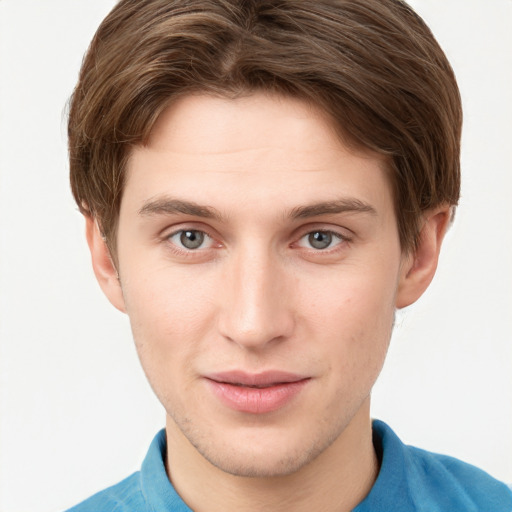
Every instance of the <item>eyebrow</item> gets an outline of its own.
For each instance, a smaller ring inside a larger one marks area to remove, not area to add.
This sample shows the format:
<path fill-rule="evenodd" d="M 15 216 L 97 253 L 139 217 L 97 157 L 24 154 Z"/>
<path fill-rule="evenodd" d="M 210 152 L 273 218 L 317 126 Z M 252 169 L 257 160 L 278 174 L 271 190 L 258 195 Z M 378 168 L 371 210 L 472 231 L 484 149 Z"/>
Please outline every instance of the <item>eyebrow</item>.
<path fill-rule="evenodd" d="M 358 199 L 352 198 L 344 198 L 339 200 L 329 201 L 298 207 L 292 209 L 289 216 L 294 219 L 302 219 L 329 214 L 352 213 L 365 213 L 373 215 L 377 215 L 377 211 L 373 206 Z"/>
<path fill-rule="evenodd" d="M 194 202 L 170 198 L 157 198 L 159 199 L 150 200 L 145 203 L 139 211 L 139 215 L 146 216 L 161 214 L 175 214 L 179 213 L 199 217 L 210 219 L 221 220 L 222 216 L 217 210 L 211 207 L 200 205 Z"/>
<path fill-rule="evenodd" d="M 191 201 L 187 201 L 171 198 L 164 197 L 147 201 L 138 212 L 140 216 L 149 216 L 161 214 L 166 214 L 170 215 L 179 213 L 214 220 L 220 221 L 224 218 L 215 208 L 198 204 Z M 365 213 L 377 216 L 377 212 L 373 206 L 358 199 L 352 198 L 345 198 L 337 200 L 316 203 L 309 205 L 301 206 L 291 209 L 287 216 L 292 219 L 304 219 L 329 214 L 352 213 Z"/>

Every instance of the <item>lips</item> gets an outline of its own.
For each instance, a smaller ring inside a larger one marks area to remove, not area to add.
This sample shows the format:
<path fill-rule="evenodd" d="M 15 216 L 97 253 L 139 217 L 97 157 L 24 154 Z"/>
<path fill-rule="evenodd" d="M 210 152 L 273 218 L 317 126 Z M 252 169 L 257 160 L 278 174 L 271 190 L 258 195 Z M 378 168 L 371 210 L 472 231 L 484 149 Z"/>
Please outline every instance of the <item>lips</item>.
<path fill-rule="evenodd" d="M 311 378 L 286 372 L 272 371 L 255 374 L 251 374 L 239 371 L 212 374 L 205 377 L 206 381 L 214 395 L 226 406 L 239 412 L 254 414 L 262 414 L 272 412 L 282 408 L 294 399 L 309 382 Z"/>

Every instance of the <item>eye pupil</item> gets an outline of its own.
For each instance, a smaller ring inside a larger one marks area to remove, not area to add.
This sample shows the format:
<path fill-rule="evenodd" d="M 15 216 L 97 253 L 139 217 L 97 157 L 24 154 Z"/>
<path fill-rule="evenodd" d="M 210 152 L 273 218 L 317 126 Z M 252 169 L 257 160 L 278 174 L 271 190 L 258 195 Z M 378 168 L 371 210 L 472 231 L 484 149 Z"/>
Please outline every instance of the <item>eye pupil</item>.
<path fill-rule="evenodd" d="M 204 233 L 198 231 L 190 230 L 186 230 L 181 233 L 180 237 L 180 241 L 182 245 L 188 249 L 195 249 L 199 247 L 203 244 L 204 240 Z"/>
<path fill-rule="evenodd" d="M 328 248 L 332 241 L 332 234 L 328 232 L 321 231 L 317 231 L 309 234 L 308 239 L 310 245 L 316 249 L 323 249 Z"/>

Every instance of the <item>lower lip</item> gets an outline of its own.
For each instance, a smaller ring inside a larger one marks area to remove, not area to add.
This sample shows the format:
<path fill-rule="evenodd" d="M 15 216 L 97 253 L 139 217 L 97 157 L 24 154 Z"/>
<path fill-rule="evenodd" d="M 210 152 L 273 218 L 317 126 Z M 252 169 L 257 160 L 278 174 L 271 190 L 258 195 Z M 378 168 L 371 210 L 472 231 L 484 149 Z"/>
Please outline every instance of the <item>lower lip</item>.
<path fill-rule="evenodd" d="M 257 388 L 230 384 L 206 379 L 215 394 L 224 404 L 236 411 L 255 414 L 263 414 L 278 410 L 287 404 L 302 390 L 309 380 L 307 379 L 286 383 L 282 383 L 263 388 Z"/>

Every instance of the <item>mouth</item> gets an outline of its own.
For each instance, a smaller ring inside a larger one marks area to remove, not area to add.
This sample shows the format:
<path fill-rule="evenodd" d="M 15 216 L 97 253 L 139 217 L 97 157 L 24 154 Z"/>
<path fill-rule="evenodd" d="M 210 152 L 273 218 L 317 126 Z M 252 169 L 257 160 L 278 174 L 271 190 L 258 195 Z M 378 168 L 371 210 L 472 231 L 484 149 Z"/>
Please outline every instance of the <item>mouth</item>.
<path fill-rule="evenodd" d="M 255 374 L 251 374 L 239 371 L 212 374 L 205 377 L 206 381 L 213 393 L 223 405 L 239 412 L 253 414 L 262 414 L 275 411 L 284 407 L 295 399 L 295 398 L 310 381 L 310 377 L 279 371 L 272 371 Z"/>

